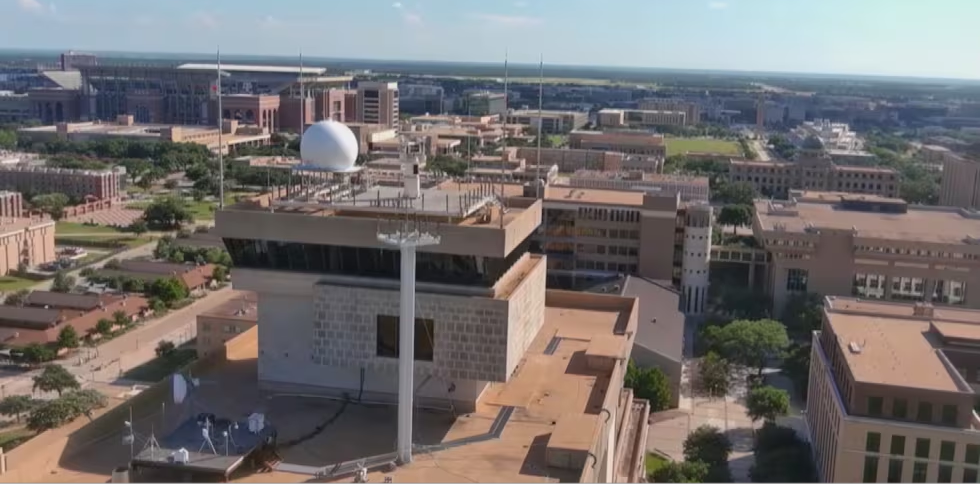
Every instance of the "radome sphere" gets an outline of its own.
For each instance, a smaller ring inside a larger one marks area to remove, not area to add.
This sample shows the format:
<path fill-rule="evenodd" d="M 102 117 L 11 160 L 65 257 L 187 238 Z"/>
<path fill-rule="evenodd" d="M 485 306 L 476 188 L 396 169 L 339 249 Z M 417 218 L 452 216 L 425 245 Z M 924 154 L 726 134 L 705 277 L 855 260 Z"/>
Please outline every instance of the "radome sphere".
<path fill-rule="evenodd" d="M 302 137 L 300 147 L 301 157 L 304 164 L 329 172 L 345 172 L 353 169 L 358 155 L 358 142 L 352 131 L 345 125 L 332 119 L 315 123 L 308 127 Z"/>

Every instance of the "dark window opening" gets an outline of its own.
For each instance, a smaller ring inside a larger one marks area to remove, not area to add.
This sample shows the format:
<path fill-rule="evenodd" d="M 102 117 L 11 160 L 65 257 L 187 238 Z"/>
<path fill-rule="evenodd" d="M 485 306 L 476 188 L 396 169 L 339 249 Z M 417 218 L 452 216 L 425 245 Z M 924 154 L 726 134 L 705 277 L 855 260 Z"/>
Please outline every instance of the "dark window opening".
<path fill-rule="evenodd" d="M 377 349 L 376 353 L 378 357 L 399 358 L 400 333 L 399 317 L 395 316 L 377 315 Z M 433 320 L 429 319 L 416 318 L 415 324 L 414 359 L 418 361 L 434 361 L 434 341 L 435 337 Z"/>
<path fill-rule="evenodd" d="M 869 397 L 868 402 L 867 411 L 869 416 L 881 416 L 883 409 L 883 397 Z"/>

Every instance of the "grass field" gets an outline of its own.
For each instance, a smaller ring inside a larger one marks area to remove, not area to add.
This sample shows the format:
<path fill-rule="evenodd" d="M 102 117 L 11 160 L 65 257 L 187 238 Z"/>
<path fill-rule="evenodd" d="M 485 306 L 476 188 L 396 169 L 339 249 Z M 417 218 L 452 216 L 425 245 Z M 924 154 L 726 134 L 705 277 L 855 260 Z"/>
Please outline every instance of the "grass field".
<path fill-rule="evenodd" d="M 184 198 L 188 209 L 195 220 L 212 220 L 217 206 L 216 201 L 195 201 L 191 199 Z M 237 197 L 245 195 L 255 195 L 251 192 L 239 192 L 225 192 L 225 204 L 228 205 L 235 203 Z M 126 209 L 144 210 L 150 205 L 151 201 L 140 201 L 131 203 L 126 205 Z"/>
<path fill-rule="evenodd" d="M 671 137 L 666 139 L 667 152 L 667 156 L 682 155 L 688 152 L 697 152 L 722 153 L 727 155 L 738 156 L 742 155 L 740 145 L 734 141 L 721 140 L 708 138 L 677 138 Z"/>
<path fill-rule="evenodd" d="M 155 383 L 169 376 L 174 372 L 182 368 L 192 361 L 197 357 L 196 350 L 188 348 L 178 348 L 173 354 L 168 357 L 158 357 L 144 364 L 131 369 L 125 372 L 123 376 L 127 379 L 138 381 Z"/>
<path fill-rule="evenodd" d="M 87 225 L 80 223 L 66 222 L 60 221 L 56 223 L 56 235 L 62 236 L 66 236 L 78 234 L 93 235 L 99 235 L 103 234 L 108 236 L 123 233 L 118 229 L 113 227 L 94 225 Z"/>
<path fill-rule="evenodd" d="M 657 454 L 651 452 L 647 452 L 645 459 L 645 465 L 647 476 L 649 476 L 658 469 L 662 466 L 668 462 L 667 459 Z"/>
<path fill-rule="evenodd" d="M 0 433 L 0 448 L 2 448 L 4 452 L 8 452 L 17 446 L 35 435 L 35 433 L 23 427 L 18 427 L 5 430 Z"/>
<path fill-rule="evenodd" d="M 12 276 L 4 276 L 0 278 L 0 292 L 12 292 L 31 287 L 41 282 L 40 281 L 25 279 Z"/>

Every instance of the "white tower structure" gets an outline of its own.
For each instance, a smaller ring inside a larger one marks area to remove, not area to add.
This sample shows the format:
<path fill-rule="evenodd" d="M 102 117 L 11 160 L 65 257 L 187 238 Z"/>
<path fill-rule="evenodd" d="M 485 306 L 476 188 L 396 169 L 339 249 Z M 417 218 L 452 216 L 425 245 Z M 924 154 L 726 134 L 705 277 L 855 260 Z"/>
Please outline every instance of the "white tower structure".
<path fill-rule="evenodd" d="M 400 285 L 398 389 L 397 459 L 402 465 L 412 462 L 412 442 L 413 430 L 415 346 L 416 253 L 418 247 L 436 245 L 440 243 L 440 236 L 426 232 L 418 222 L 410 221 L 406 212 L 406 217 L 398 224 L 399 228 L 391 232 L 378 231 L 378 241 L 398 248 L 401 256 Z M 418 159 L 409 153 L 403 144 L 402 155 L 402 165 L 404 176 L 404 194 L 406 206 L 419 196 L 420 186 Z"/>
<path fill-rule="evenodd" d="M 712 206 L 705 204 L 688 206 L 685 218 L 685 236 L 683 244 L 683 260 L 681 284 L 683 306 L 682 311 L 689 315 L 700 315 L 704 313 L 708 295 L 709 283 L 709 269 L 712 232 Z"/>

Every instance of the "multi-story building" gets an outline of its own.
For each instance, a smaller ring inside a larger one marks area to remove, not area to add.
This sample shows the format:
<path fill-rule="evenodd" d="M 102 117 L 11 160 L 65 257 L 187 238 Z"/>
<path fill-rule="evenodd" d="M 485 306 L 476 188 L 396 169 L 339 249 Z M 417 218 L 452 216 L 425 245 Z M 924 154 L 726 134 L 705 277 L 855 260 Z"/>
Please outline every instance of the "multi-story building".
<path fill-rule="evenodd" d="M 709 187 L 709 178 L 701 176 L 668 175 L 653 173 L 645 173 L 641 171 L 609 171 L 579 170 L 570 176 L 563 178 L 559 178 L 559 182 L 575 188 L 585 188 L 619 190 L 635 190 L 649 192 L 655 194 L 679 194 L 683 203 L 697 202 L 706 204 L 710 199 Z"/>
<path fill-rule="evenodd" d="M 217 307 L 201 313 L 197 315 L 196 320 L 197 333 L 195 348 L 199 357 L 203 358 L 214 352 L 224 348 L 225 343 L 256 325 L 258 319 L 256 295 L 252 293 L 239 291 L 232 299 Z"/>
<path fill-rule="evenodd" d="M 18 123 L 33 119 L 35 114 L 28 94 L 16 94 L 10 91 L 0 91 L 0 123 Z"/>
<path fill-rule="evenodd" d="M 663 126 L 683 126 L 688 124 L 685 111 L 646 110 L 634 109 L 603 109 L 598 112 L 597 118 L 599 127 L 607 129 L 617 129 L 629 127 L 634 128 L 645 128 Z"/>
<path fill-rule="evenodd" d="M 894 198 L 899 197 L 900 175 L 895 169 L 881 167 L 837 165 L 827 156 L 805 158 L 794 162 L 781 162 L 738 160 L 731 160 L 728 177 L 730 182 L 744 182 L 753 186 L 758 192 L 768 196 L 786 198 L 791 190 L 827 191 L 877 195 Z"/>
<path fill-rule="evenodd" d="M 569 136 L 569 148 L 580 149 L 619 152 L 629 154 L 652 156 L 663 158 L 666 156 L 666 147 L 663 136 L 648 131 L 638 130 L 592 131 L 573 131 Z"/>
<path fill-rule="evenodd" d="M 23 197 L 20 192 L 10 191 L 0 191 L 0 219 L 20 218 L 24 216 L 23 201 Z"/>
<path fill-rule="evenodd" d="M 824 119 L 817 119 L 813 121 L 806 121 L 790 132 L 789 140 L 799 147 L 803 146 L 806 139 L 812 136 L 818 139 L 826 150 L 859 151 L 864 151 L 864 141 L 858 134 L 851 130 L 847 123 L 839 123 Z"/>
<path fill-rule="evenodd" d="M 507 113 L 507 102 L 505 94 L 486 91 L 468 93 L 460 98 L 459 106 L 456 108 L 456 112 L 470 116 L 476 116 L 497 115 L 502 116 Z M 530 124 L 528 123 L 519 123 L 522 124 Z"/>
<path fill-rule="evenodd" d="M 781 308 L 790 294 L 810 292 L 822 295 L 850 296 L 891 301 L 929 301 L 938 304 L 980 308 L 980 238 L 980 214 L 965 209 L 908 205 L 905 201 L 864 195 L 840 195 L 826 198 L 808 197 L 807 201 L 756 201 L 753 228 L 754 236 L 768 256 L 767 287 L 777 309 Z"/>
<path fill-rule="evenodd" d="M 82 66 L 91 66 L 98 65 L 98 58 L 95 54 L 83 53 L 73 51 L 69 51 L 61 54 L 59 57 L 59 63 L 62 71 L 67 71 L 76 69 Z"/>
<path fill-rule="evenodd" d="M 807 404 L 805 420 L 814 455 L 820 482 L 977 482 L 980 469 L 980 418 L 974 409 L 980 362 L 980 311 L 934 307 L 926 303 L 899 303 L 835 297 L 828 297 L 825 302 L 823 328 L 813 334 Z"/>
<path fill-rule="evenodd" d="M 561 173 L 572 173 L 582 170 L 609 171 L 639 171 L 647 173 L 657 173 L 662 170 L 663 158 L 657 156 L 635 155 L 629 155 L 620 152 L 583 149 L 549 148 L 522 147 L 517 149 L 517 156 L 536 163 L 539 158 L 542 165 L 556 165 Z"/>
<path fill-rule="evenodd" d="M 0 190 L 8 190 L 36 194 L 61 193 L 80 200 L 90 196 L 96 199 L 117 199 L 120 195 L 120 178 L 117 172 L 110 170 L 99 171 L 95 170 L 82 170 L 16 165 L 0 165 Z"/>
<path fill-rule="evenodd" d="M 939 200 L 940 205 L 967 208 L 971 209 L 980 207 L 980 162 L 948 151 L 941 154 L 942 170 Z"/>
<path fill-rule="evenodd" d="M 506 124 L 517 124 L 530 126 L 533 131 L 539 131 L 545 134 L 566 134 L 583 127 L 588 123 L 588 113 L 576 111 L 554 111 L 546 110 L 542 111 L 532 110 L 512 110 L 506 115 Z"/>
<path fill-rule="evenodd" d="M 56 260 L 55 239 L 55 222 L 46 218 L 32 218 L 20 217 L 18 218 L 0 218 L 0 274 L 6 275 L 17 270 L 22 264 L 28 267 L 35 267 Z"/>
<path fill-rule="evenodd" d="M 357 121 L 362 123 L 383 125 L 393 128 L 398 128 L 400 110 L 399 105 L 399 91 L 397 82 L 359 81 L 357 87 Z"/>
<path fill-rule="evenodd" d="M 647 98 L 639 101 L 638 105 L 638 109 L 642 110 L 657 111 L 681 111 L 685 113 L 685 120 L 686 124 L 691 125 L 700 123 L 701 117 L 701 107 L 699 103 L 663 98 Z"/>

